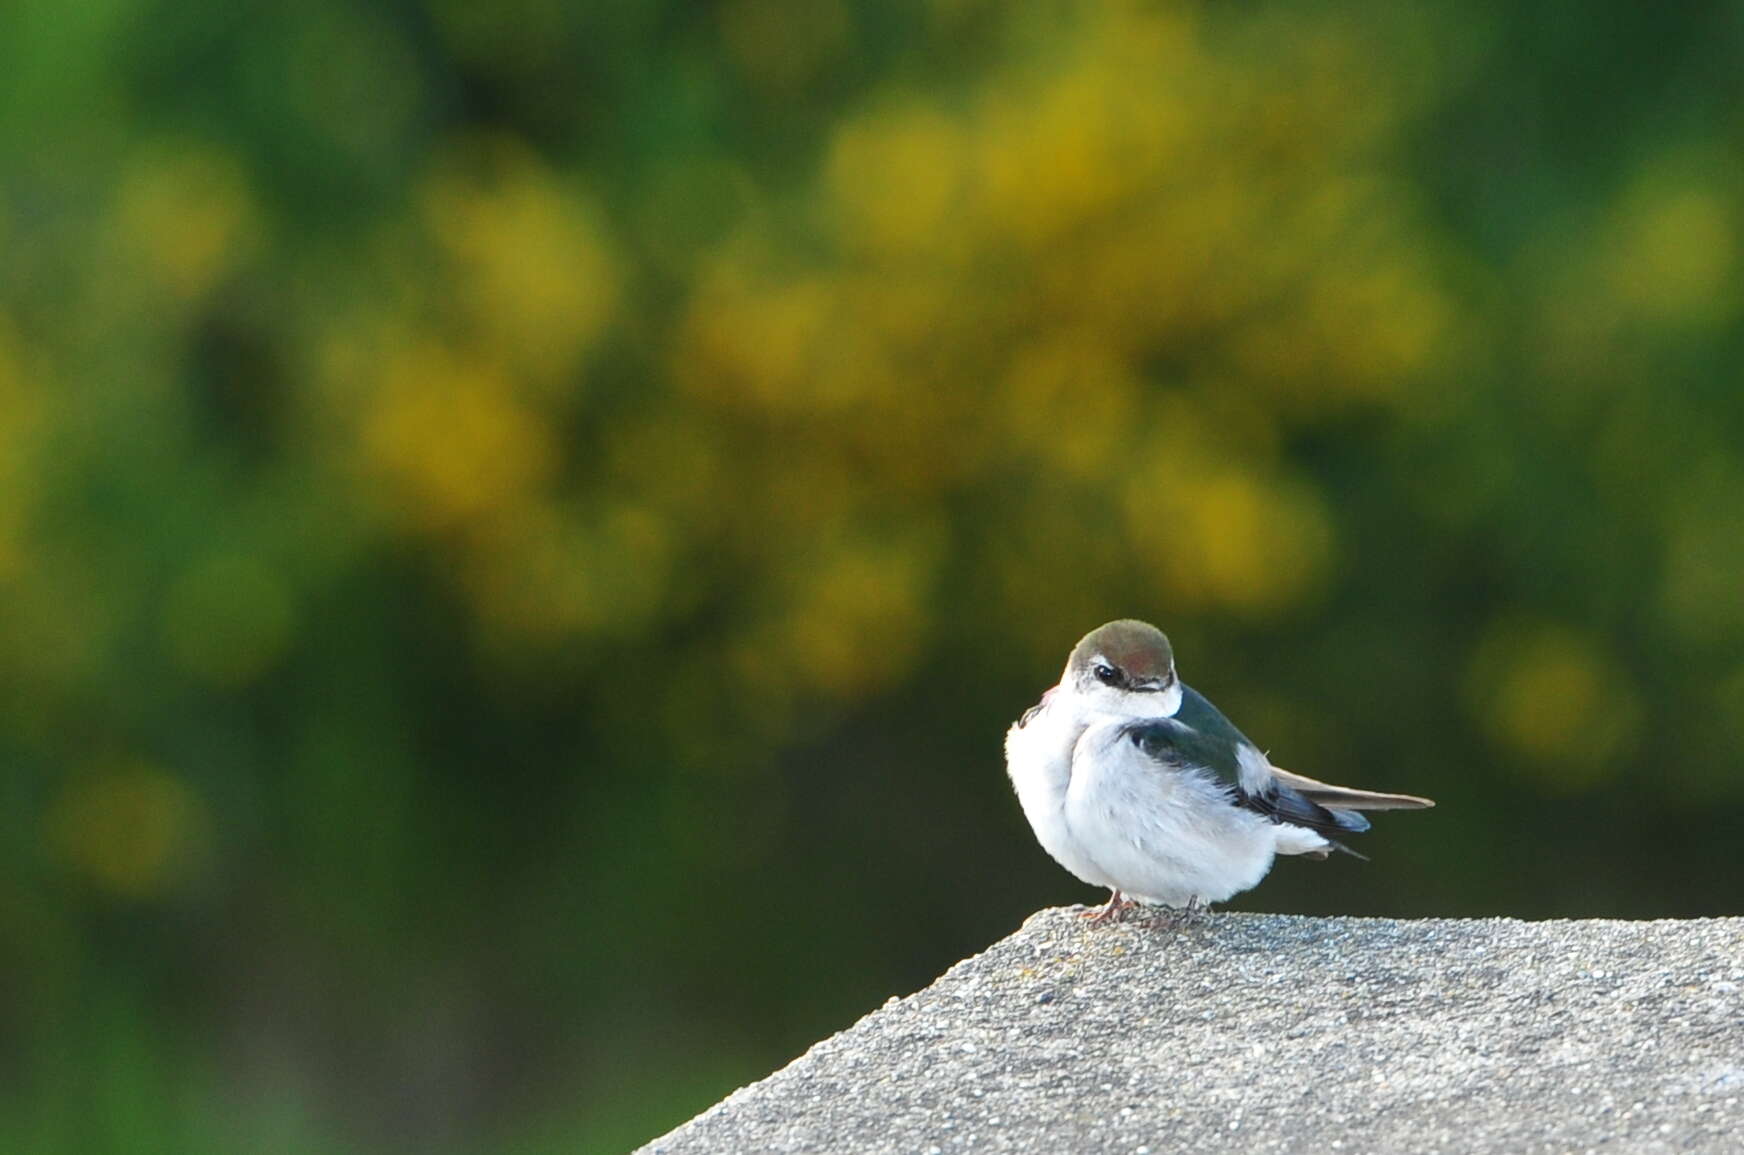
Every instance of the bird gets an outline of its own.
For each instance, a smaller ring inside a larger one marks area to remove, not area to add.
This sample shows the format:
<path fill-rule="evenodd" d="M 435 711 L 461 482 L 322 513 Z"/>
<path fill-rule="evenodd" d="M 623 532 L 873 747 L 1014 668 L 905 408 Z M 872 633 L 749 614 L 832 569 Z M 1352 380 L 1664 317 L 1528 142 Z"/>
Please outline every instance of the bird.
<path fill-rule="evenodd" d="M 1333 850 L 1353 854 L 1340 839 L 1369 829 L 1363 810 L 1418 809 L 1435 805 L 1429 798 L 1340 787 L 1280 768 L 1203 696 L 1181 681 L 1167 635 L 1150 623 L 1124 618 L 1093 629 L 1075 644 L 1059 682 L 1009 728 L 1005 743 L 1007 771 L 1025 815 L 1042 847 L 1066 870 L 1088 884 L 1110 889 L 1108 904 L 1083 915 L 1097 922 L 1117 920 L 1138 903 L 1172 908 L 1179 919 L 1258 885 L 1280 854 L 1325 859 Z"/>

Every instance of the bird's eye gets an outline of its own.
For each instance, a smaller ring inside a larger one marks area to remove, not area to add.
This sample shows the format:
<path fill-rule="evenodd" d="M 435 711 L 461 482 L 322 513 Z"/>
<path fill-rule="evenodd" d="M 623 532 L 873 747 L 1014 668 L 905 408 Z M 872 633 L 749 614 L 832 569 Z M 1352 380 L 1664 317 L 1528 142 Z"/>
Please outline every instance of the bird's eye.
<path fill-rule="evenodd" d="M 1114 685 L 1119 679 L 1118 671 L 1106 663 L 1098 663 L 1093 668 L 1093 675 L 1104 684 Z"/>

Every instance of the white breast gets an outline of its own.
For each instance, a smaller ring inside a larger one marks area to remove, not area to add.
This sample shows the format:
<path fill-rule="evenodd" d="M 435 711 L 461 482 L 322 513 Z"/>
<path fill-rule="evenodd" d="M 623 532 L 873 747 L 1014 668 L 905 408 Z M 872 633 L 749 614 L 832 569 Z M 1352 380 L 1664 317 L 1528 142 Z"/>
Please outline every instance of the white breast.
<path fill-rule="evenodd" d="M 1078 878 L 1094 886 L 1115 887 L 1115 883 L 1074 834 L 1064 812 L 1073 771 L 1073 752 L 1084 725 L 1058 703 L 1042 705 L 1026 721 L 1014 725 L 1006 735 L 1007 769 L 1022 808 L 1041 846 L 1059 863 Z"/>

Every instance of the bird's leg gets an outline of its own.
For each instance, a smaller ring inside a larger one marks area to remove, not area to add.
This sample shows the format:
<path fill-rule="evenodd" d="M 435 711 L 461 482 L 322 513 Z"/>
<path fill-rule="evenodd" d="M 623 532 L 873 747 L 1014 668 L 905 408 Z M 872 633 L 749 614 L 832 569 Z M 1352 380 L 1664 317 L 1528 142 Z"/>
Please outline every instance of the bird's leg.
<path fill-rule="evenodd" d="M 1121 915 L 1136 904 L 1134 900 L 1124 897 L 1118 889 L 1113 889 L 1107 904 L 1094 911 L 1087 911 L 1078 916 L 1093 923 L 1100 923 L 1111 920 L 1118 921 Z"/>
<path fill-rule="evenodd" d="M 1178 931 L 1195 922 L 1208 906 L 1196 896 L 1192 896 L 1183 906 L 1171 909 L 1165 914 L 1159 915 L 1151 924 L 1161 929 Z"/>

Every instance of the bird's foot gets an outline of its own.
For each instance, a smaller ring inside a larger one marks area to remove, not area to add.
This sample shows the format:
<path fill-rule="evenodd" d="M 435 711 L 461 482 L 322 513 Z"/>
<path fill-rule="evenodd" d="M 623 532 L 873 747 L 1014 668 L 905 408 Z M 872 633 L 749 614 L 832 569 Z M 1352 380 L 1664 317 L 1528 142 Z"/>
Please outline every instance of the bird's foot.
<path fill-rule="evenodd" d="M 1095 910 L 1084 912 L 1078 916 L 1093 924 L 1098 924 L 1110 921 L 1119 921 L 1126 912 L 1136 905 L 1135 901 L 1122 895 L 1120 891 L 1113 890 L 1107 904 Z"/>

